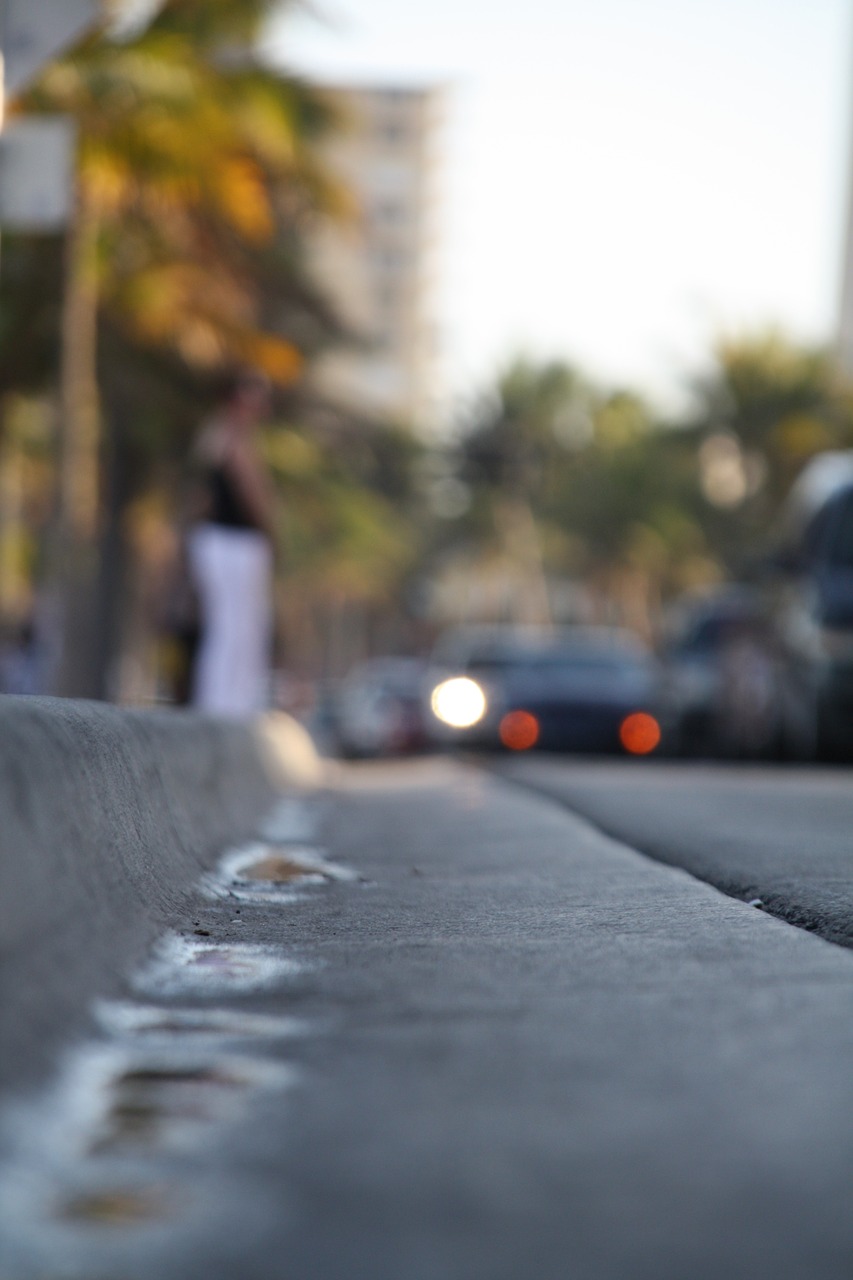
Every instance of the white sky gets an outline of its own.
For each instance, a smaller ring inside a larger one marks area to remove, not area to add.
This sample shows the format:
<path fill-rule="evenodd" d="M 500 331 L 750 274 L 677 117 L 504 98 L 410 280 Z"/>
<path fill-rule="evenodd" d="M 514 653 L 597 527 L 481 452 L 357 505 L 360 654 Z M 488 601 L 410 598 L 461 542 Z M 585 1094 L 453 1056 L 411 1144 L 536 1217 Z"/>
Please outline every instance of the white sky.
<path fill-rule="evenodd" d="M 316 0 L 326 20 L 288 16 L 275 31 L 274 47 L 290 66 L 307 74 L 371 83 L 443 83 L 451 88 L 443 140 L 441 293 L 438 310 L 448 387 L 458 394 L 486 381 L 514 351 L 569 358 L 611 383 L 629 383 L 671 401 L 686 374 L 703 361 L 715 334 L 775 323 L 805 340 L 828 341 L 833 332 L 839 287 L 853 60 L 850 0 L 551 0 L 420 0 Z"/>

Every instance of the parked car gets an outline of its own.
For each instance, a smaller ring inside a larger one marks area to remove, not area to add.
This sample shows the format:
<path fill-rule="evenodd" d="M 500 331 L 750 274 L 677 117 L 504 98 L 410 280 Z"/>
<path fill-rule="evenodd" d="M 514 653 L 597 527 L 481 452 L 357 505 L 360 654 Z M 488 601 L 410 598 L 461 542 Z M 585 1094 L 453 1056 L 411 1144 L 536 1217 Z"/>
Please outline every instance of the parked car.
<path fill-rule="evenodd" d="M 372 757 L 406 755 L 422 750 L 428 745 L 423 705 L 424 663 L 416 659 L 395 657 L 374 659 L 355 667 L 343 681 L 337 696 L 334 714 L 334 729 L 340 754 L 351 757 Z"/>
<path fill-rule="evenodd" d="M 780 664 L 766 601 L 760 591 L 744 586 L 729 586 L 678 601 L 670 612 L 661 651 L 662 679 L 661 711 L 666 748 L 678 755 L 696 756 L 761 758 L 779 754 L 782 729 L 780 710 Z"/>
<path fill-rule="evenodd" d="M 853 757 L 853 451 L 822 454 L 806 467 L 793 489 L 787 507 L 782 543 L 772 565 L 768 587 L 775 635 L 780 653 L 781 681 L 780 701 L 787 752 L 800 758 Z"/>
<path fill-rule="evenodd" d="M 440 641 L 433 659 L 430 697 L 431 733 L 440 743 L 492 748 L 630 752 L 643 755 L 655 749 L 661 737 L 657 717 L 657 667 L 650 653 L 635 634 L 615 628 L 573 627 L 534 630 L 505 627 L 463 630 L 450 633 Z"/>

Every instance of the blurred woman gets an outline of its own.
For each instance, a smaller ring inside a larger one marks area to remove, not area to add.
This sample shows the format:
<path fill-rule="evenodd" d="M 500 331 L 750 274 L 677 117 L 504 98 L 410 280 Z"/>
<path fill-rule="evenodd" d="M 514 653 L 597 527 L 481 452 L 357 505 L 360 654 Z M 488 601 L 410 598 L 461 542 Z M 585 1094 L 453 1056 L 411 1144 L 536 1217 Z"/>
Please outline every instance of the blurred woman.
<path fill-rule="evenodd" d="M 228 716 L 250 715 L 268 705 L 272 630 L 272 592 L 274 495 L 271 480 L 258 450 L 258 429 L 271 408 L 268 385 L 256 376 L 242 375 L 235 379 L 220 410 L 203 428 L 194 451 L 201 482 L 199 519 L 189 534 L 188 549 L 190 569 L 198 598 L 200 635 L 192 676 L 192 705 L 205 711 Z"/>

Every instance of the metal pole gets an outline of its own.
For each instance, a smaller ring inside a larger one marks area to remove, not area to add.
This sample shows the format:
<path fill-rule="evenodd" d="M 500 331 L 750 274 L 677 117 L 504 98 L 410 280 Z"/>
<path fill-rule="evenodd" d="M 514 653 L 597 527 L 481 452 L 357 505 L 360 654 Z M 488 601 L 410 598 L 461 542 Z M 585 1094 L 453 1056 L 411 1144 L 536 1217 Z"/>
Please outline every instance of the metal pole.
<path fill-rule="evenodd" d="M 5 120 L 5 62 L 8 45 L 8 0 L 0 0 L 0 138 L 2 136 Z M 5 624 L 4 608 L 6 583 L 4 571 L 0 586 L 0 623 Z M 6 397 L 0 397 L 0 441 L 5 437 L 5 413 Z M 0 224 L 0 293 L 2 290 L 2 228 Z M 3 180 L 2 165 L 2 155 L 0 155 L 0 204 L 2 204 L 2 184 Z"/>
<path fill-rule="evenodd" d="M 8 6 L 8 0 L 0 0 L 0 128 L 2 130 L 4 102 L 4 88 L 5 76 L 4 72 L 5 52 L 7 48 Z"/>
<path fill-rule="evenodd" d="M 0 0 L 0 135 L 3 131 L 5 116 L 5 60 L 8 43 L 8 0 Z M 2 282 L 2 228 L 0 228 L 0 282 Z M 2 182 L 2 162 L 0 162 L 0 182 Z"/>
<path fill-rule="evenodd" d="M 844 193 L 844 224 L 840 268 L 840 288 L 838 297 L 837 330 L 835 336 L 835 348 L 841 370 L 847 379 L 853 379 L 853 133 L 850 128 L 853 123 L 853 98 L 850 93 L 850 75 L 851 63 L 848 49 L 848 91 L 845 97 L 847 112 L 845 136 L 846 146 L 845 151 L 846 179 Z"/>

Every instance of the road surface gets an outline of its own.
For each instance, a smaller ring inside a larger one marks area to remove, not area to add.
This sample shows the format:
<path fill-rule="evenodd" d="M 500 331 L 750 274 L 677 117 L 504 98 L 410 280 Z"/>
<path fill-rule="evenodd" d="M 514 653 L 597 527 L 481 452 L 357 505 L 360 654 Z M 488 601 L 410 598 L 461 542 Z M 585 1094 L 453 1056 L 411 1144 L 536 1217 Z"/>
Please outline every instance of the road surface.
<path fill-rule="evenodd" d="M 746 902 L 758 898 L 769 912 L 842 945 L 853 946 L 853 771 L 847 768 L 775 768 L 766 766 L 671 764 L 651 762 L 573 760 L 569 758 L 527 756 L 494 762 L 502 775 L 563 803 L 609 833 L 662 862 L 682 868 Z"/>
<path fill-rule="evenodd" d="M 336 871 L 279 896 L 197 896 L 175 936 L 203 947 L 216 981 L 191 980 L 174 937 L 143 971 L 128 974 L 123 1013 L 57 1065 L 57 1084 L 13 1107 L 11 1154 L 0 1177 L 0 1273 L 4 1280 L 123 1277 L 365 1280 L 850 1280 L 853 1264 L 853 953 L 733 898 L 706 882 L 724 865 L 734 884 L 769 895 L 782 848 L 792 904 L 812 880 L 823 903 L 835 876 L 834 929 L 850 899 L 846 781 L 842 774 L 756 776 L 756 798 L 737 772 L 578 765 L 530 758 L 509 764 L 509 774 L 443 760 L 342 770 L 311 835 L 293 825 L 286 839 L 324 848 Z M 206 1018 L 251 1017 L 242 1036 L 181 1036 L 176 1008 Z M 794 816 L 813 812 L 821 861 L 796 869 Z M 159 1040 L 140 1034 L 139 1017 L 154 1010 L 166 1028 Z M 618 829 L 618 842 L 589 822 L 591 813 Z M 654 860 L 628 846 L 626 835 L 655 850 Z"/>

